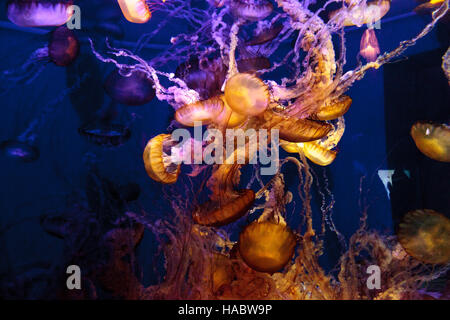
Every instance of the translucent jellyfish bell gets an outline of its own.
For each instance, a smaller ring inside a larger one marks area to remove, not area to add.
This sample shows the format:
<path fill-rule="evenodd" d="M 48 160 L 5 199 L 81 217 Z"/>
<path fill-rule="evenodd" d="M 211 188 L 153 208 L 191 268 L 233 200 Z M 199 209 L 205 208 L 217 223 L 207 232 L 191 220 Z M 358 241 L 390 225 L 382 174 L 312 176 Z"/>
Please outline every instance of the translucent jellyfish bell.
<path fill-rule="evenodd" d="M 416 122 L 411 129 L 411 135 L 418 149 L 426 156 L 435 160 L 443 162 L 450 162 L 450 126 L 443 124 L 436 124 L 425 122 Z"/>
<path fill-rule="evenodd" d="M 446 264 L 450 262 L 450 219 L 435 211 L 427 209 L 412 211 L 406 214 L 402 222 L 399 226 L 398 238 L 401 244 L 407 253 L 418 260 L 426 263 L 437 264 Z"/>
<path fill-rule="evenodd" d="M 72 5 L 72 1 L 66 0 L 9 0 L 7 4 L 7 15 L 9 20 L 18 26 L 27 27 L 61 26 L 71 19 L 73 12 L 68 7 Z"/>
<path fill-rule="evenodd" d="M 180 171 L 180 164 L 177 165 L 171 162 L 170 151 L 173 144 L 170 134 L 160 134 L 150 140 L 145 148 L 143 155 L 143 158 L 146 171 L 150 178 L 158 182 L 166 184 L 171 184 L 177 181 Z"/>
<path fill-rule="evenodd" d="M 126 76 L 121 75 L 119 71 L 115 69 L 107 78 L 104 84 L 104 88 L 106 92 L 113 100 L 125 105 L 132 106 L 141 106 L 151 101 L 155 96 L 155 91 L 153 87 L 153 81 L 149 79 L 145 73 L 141 71 L 133 71 L 130 75 Z"/>
<path fill-rule="evenodd" d="M 26 142 L 21 141 L 17 140 L 8 140 L 0 143 L 0 149 L 7 157 L 25 162 L 32 162 L 36 161 L 39 157 L 40 153 L 38 148 Z"/>
<path fill-rule="evenodd" d="M 335 159 L 337 155 L 337 150 L 330 150 L 322 146 L 318 143 L 313 142 L 303 143 L 302 151 L 309 160 L 318 165 L 322 166 L 326 166 L 331 164 Z"/>
<path fill-rule="evenodd" d="M 136 23 L 140 24 L 148 22 L 152 15 L 152 14 L 146 0 L 118 0 L 118 3 L 121 9 L 124 16 L 129 22 Z"/>
<path fill-rule="evenodd" d="M 380 54 L 380 50 L 377 38 L 375 32 L 375 30 L 371 28 L 367 29 L 366 29 L 362 36 L 360 43 L 360 52 L 361 56 L 365 58 L 368 61 L 375 61 L 379 54 Z"/>
<path fill-rule="evenodd" d="M 78 56 L 80 47 L 79 42 L 75 35 L 73 31 L 64 26 L 62 26 L 53 31 L 48 47 L 49 55 L 50 59 L 58 66 L 67 66 L 71 64 Z"/>
<path fill-rule="evenodd" d="M 352 103 L 352 99 L 348 96 L 344 95 L 330 101 L 321 106 L 317 112 L 314 116 L 315 119 L 322 120 L 333 120 L 343 116 L 349 109 Z"/>
<path fill-rule="evenodd" d="M 240 233 L 238 245 L 240 254 L 245 263 L 253 269 L 262 272 L 273 273 L 278 271 L 284 267 L 293 257 L 296 244 L 296 238 L 293 232 L 286 225 L 274 223 L 269 221 L 259 222 L 255 221 L 249 225 Z"/>
<path fill-rule="evenodd" d="M 231 10 L 234 16 L 242 18 L 247 20 L 254 21 L 258 21 L 264 19 L 270 15 L 273 11 L 273 7 L 272 3 L 267 0 L 231 0 L 230 3 Z"/>
<path fill-rule="evenodd" d="M 275 39 L 280 33 L 283 29 L 283 24 L 279 23 L 276 23 L 272 25 L 267 29 L 266 30 L 262 30 L 258 33 L 254 35 L 251 39 L 246 42 L 246 45 L 251 46 L 261 45 L 271 41 Z"/>
<path fill-rule="evenodd" d="M 336 16 L 344 17 L 344 26 L 360 26 L 366 24 L 374 23 L 382 19 L 386 15 L 390 8 L 390 0 L 376 0 L 374 1 L 370 1 L 366 4 L 360 5 L 355 5 L 349 4 L 348 7 L 342 8 L 331 13 L 330 16 L 330 20 Z"/>
<path fill-rule="evenodd" d="M 240 114 L 251 116 L 259 115 L 265 111 L 269 105 L 269 101 L 270 99 L 268 87 L 264 83 L 264 82 L 255 76 L 247 73 L 237 73 L 228 80 L 225 87 L 225 98 L 227 103 L 232 110 Z"/>
<path fill-rule="evenodd" d="M 223 111 L 224 105 L 223 101 L 219 97 L 215 97 L 207 100 L 200 101 L 190 104 L 184 106 L 177 110 L 175 114 L 175 119 L 180 123 L 186 126 L 192 127 L 196 121 L 201 121 L 203 125 L 207 125 L 215 121 Z"/>

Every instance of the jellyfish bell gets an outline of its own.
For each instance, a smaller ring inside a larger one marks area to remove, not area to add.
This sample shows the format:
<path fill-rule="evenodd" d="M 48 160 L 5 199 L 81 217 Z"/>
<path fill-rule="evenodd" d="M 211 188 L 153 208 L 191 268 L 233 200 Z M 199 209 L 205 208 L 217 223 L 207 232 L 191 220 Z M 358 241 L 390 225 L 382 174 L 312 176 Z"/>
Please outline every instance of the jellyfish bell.
<path fill-rule="evenodd" d="M 446 264 L 450 262 L 450 219 L 438 212 L 428 209 L 418 210 L 407 212 L 399 226 L 398 237 L 400 243 L 408 254 L 416 259 L 426 263 L 435 264 Z"/>
<path fill-rule="evenodd" d="M 140 24 L 148 22 L 151 18 L 152 14 L 146 0 L 118 0 L 118 3 L 125 18 L 130 22 Z"/>
<path fill-rule="evenodd" d="M 336 119 L 343 116 L 349 109 L 352 103 L 352 99 L 349 96 L 343 95 L 338 98 L 327 102 L 322 105 L 314 115 L 314 119 L 325 121 L 332 120 Z"/>
<path fill-rule="evenodd" d="M 330 19 L 334 19 L 336 17 L 344 17 L 343 26 L 360 26 L 364 24 L 369 24 L 374 23 L 382 19 L 386 15 L 390 8 L 390 0 L 375 0 L 363 5 L 354 5 L 350 4 L 349 7 L 345 7 L 332 12 L 330 15 Z"/>
<path fill-rule="evenodd" d="M 255 116 L 261 114 L 268 108 L 270 100 L 269 90 L 266 84 L 256 76 L 246 73 L 237 73 L 228 80 L 225 86 L 225 99 L 230 108 L 237 113 L 248 116 Z"/>
<path fill-rule="evenodd" d="M 335 160 L 337 155 L 337 151 L 328 149 L 316 142 L 307 142 L 309 143 L 304 143 L 302 147 L 302 151 L 307 158 L 314 163 L 321 166 L 327 166 L 331 164 Z"/>
<path fill-rule="evenodd" d="M 27 27 L 39 27 L 60 26 L 66 23 L 72 18 L 73 12 L 68 8 L 74 3 L 70 0 L 9 0 L 7 3 L 7 15 L 9 20 L 18 26 Z"/>
<path fill-rule="evenodd" d="M 172 163 L 170 155 L 171 149 L 174 145 L 174 141 L 171 140 L 171 134 L 160 134 L 150 140 L 146 146 L 143 154 L 143 158 L 146 171 L 150 178 L 158 182 L 165 184 L 172 184 L 177 181 L 180 171 L 180 164 Z"/>
<path fill-rule="evenodd" d="M 49 54 L 50 59 L 58 66 L 67 66 L 71 64 L 77 57 L 79 53 L 80 47 L 79 42 L 73 31 L 69 29 L 65 26 L 61 26 L 52 32 L 51 38 L 48 46 Z"/>
<path fill-rule="evenodd" d="M 283 24 L 279 23 L 274 23 L 276 24 L 271 25 L 269 29 L 261 30 L 257 33 L 250 39 L 246 42 L 247 47 L 248 46 L 252 46 L 261 45 L 271 41 L 275 39 L 280 33 L 283 29 Z"/>
<path fill-rule="evenodd" d="M 239 72 L 244 73 L 255 73 L 260 70 L 263 70 L 271 68 L 271 64 L 270 60 L 264 57 L 255 57 L 253 58 L 247 58 L 238 60 L 237 63 L 238 68 Z"/>
<path fill-rule="evenodd" d="M 267 221 L 260 222 L 255 221 L 244 228 L 239 237 L 238 245 L 240 256 L 247 265 L 258 272 L 274 273 L 281 270 L 293 257 L 296 244 L 296 237 L 292 231 L 285 225 Z"/>
<path fill-rule="evenodd" d="M 360 53 L 366 60 L 371 62 L 375 61 L 380 53 L 380 50 L 377 38 L 375 32 L 374 28 L 370 28 L 365 30 L 362 36 L 360 43 Z"/>
<path fill-rule="evenodd" d="M 237 220 L 246 214 L 253 204 L 255 199 L 255 194 L 253 190 L 249 189 L 245 189 L 238 192 L 237 195 L 227 199 L 225 203 L 221 203 L 216 201 L 209 201 L 202 205 L 193 212 L 193 218 L 194 222 L 200 225 L 216 227 L 224 226 Z"/>
<path fill-rule="evenodd" d="M 133 71 L 126 75 L 122 75 L 119 70 L 114 70 L 107 78 L 104 84 L 104 88 L 107 94 L 115 101 L 128 106 L 139 106 L 149 103 L 155 96 L 155 90 L 153 87 L 153 83 L 143 71 Z"/>
<path fill-rule="evenodd" d="M 231 0 L 230 3 L 231 12 L 232 12 L 234 16 L 251 21 L 258 21 L 264 19 L 270 15 L 273 10 L 273 6 L 271 2 L 267 0 Z"/>
<path fill-rule="evenodd" d="M 200 122 L 204 125 L 208 125 L 214 122 L 219 116 L 222 113 L 224 106 L 223 100 L 218 97 L 215 97 L 210 99 L 189 104 L 182 107 L 177 110 L 175 114 L 175 119 L 180 123 L 186 126 L 193 127 L 196 122 Z"/>
<path fill-rule="evenodd" d="M 17 140 L 8 140 L 0 143 L 0 149 L 3 153 L 5 155 L 10 158 L 14 159 L 19 160 L 26 163 L 33 162 L 39 159 L 40 153 L 38 148 L 26 142 L 21 141 Z"/>
<path fill-rule="evenodd" d="M 228 128 L 233 128 L 237 127 L 242 124 L 247 120 L 247 116 L 238 113 L 233 111 L 228 104 L 226 100 L 224 95 L 223 95 L 219 97 L 223 101 L 224 107 L 222 111 L 218 116 L 215 121 L 215 123 L 223 127 Z"/>
<path fill-rule="evenodd" d="M 450 126 L 443 124 L 435 124 L 427 122 L 416 122 L 411 129 L 411 135 L 417 147 L 423 154 L 432 159 L 443 162 L 450 162 Z"/>
<path fill-rule="evenodd" d="M 222 291 L 224 287 L 230 285 L 234 278 L 234 272 L 232 267 L 230 258 L 224 254 L 215 252 L 213 254 L 213 264 L 212 285 L 213 293 L 218 294 Z"/>
<path fill-rule="evenodd" d="M 444 0 L 429 0 L 431 1 L 426 1 L 415 8 L 414 10 L 417 14 L 424 15 L 432 13 L 432 12 L 441 7 L 444 2 Z"/>
<path fill-rule="evenodd" d="M 115 147 L 120 146 L 130 139 L 131 135 L 130 129 L 124 125 L 99 121 L 95 121 L 82 126 L 79 129 L 79 134 L 87 138 L 91 142 L 98 145 L 108 147 Z"/>

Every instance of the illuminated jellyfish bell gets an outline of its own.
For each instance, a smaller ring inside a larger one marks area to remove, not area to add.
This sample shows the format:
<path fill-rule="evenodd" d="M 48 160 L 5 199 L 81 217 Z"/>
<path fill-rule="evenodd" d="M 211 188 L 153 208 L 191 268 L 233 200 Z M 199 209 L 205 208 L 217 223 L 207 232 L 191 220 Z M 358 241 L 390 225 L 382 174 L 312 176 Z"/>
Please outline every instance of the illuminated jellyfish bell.
<path fill-rule="evenodd" d="M 81 135 L 85 137 L 91 142 L 98 145 L 108 147 L 116 147 L 122 145 L 131 138 L 131 132 L 129 128 L 123 125 L 119 124 L 111 123 L 100 121 L 95 121 L 82 126 L 78 130 Z"/>
<path fill-rule="evenodd" d="M 70 20 L 73 14 L 72 10 L 68 9 L 72 5 L 72 1 L 66 0 L 9 0 L 7 3 L 7 15 L 9 20 L 18 26 L 27 27 L 61 26 Z"/>
<path fill-rule="evenodd" d="M 228 80 L 225 87 L 225 99 L 230 108 L 235 112 L 243 115 L 252 116 L 258 115 L 264 112 L 269 105 L 270 97 L 268 88 L 262 80 L 253 75 L 246 73 L 237 73 Z"/>
<path fill-rule="evenodd" d="M 437 9 L 441 7 L 441 6 L 444 2 L 444 0 L 430 0 L 430 1 L 422 3 L 414 9 L 415 12 L 422 15 L 430 14 Z"/>
<path fill-rule="evenodd" d="M 450 162 L 450 126 L 443 124 L 435 124 L 427 122 L 416 122 L 411 129 L 411 135 L 418 149 L 426 156 L 435 160 L 443 162 Z"/>
<path fill-rule="evenodd" d="M 305 119 L 299 119 L 292 117 L 286 117 L 271 111 L 266 111 L 263 116 L 269 127 L 279 130 L 279 138 L 291 142 L 305 142 L 317 140 L 322 138 L 328 134 L 332 128 L 330 124 L 323 122 Z"/>
<path fill-rule="evenodd" d="M 416 259 L 426 263 L 435 264 L 446 264 L 450 262 L 450 220 L 443 215 L 433 210 L 428 209 L 412 211 L 406 214 L 399 226 L 398 237 L 399 241 L 407 253 Z"/>
<path fill-rule="evenodd" d="M 152 15 L 152 14 L 146 0 L 118 0 L 118 3 L 124 16 L 129 22 L 136 23 L 140 24 L 148 22 Z"/>
<path fill-rule="evenodd" d="M 379 54 L 380 54 L 380 50 L 377 38 L 375 32 L 374 28 L 370 28 L 365 30 L 362 36 L 360 43 L 360 53 L 367 61 L 371 61 L 371 62 L 375 61 Z"/>
<path fill-rule="evenodd" d="M 293 257 L 296 244 L 296 238 L 293 232 L 286 225 L 274 223 L 269 221 L 260 222 L 256 221 L 247 226 L 240 234 L 238 245 L 240 255 L 245 263 L 254 270 L 262 272 L 273 273 L 278 271 L 284 267 Z"/>
<path fill-rule="evenodd" d="M 271 14 L 273 10 L 273 6 L 271 2 L 267 0 L 231 0 L 230 3 L 231 10 L 234 16 L 244 19 L 252 21 L 258 21 L 267 17 Z"/>
<path fill-rule="evenodd" d="M 58 66 L 67 66 L 71 64 L 77 57 L 79 53 L 80 47 L 79 42 L 73 31 L 64 26 L 61 26 L 52 32 L 51 38 L 48 46 L 49 56 L 52 61 Z"/>
<path fill-rule="evenodd" d="M 218 117 L 216 120 L 216 124 L 222 125 L 228 128 L 233 128 L 238 126 L 245 122 L 247 118 L 247 116 L 233 111 L 228 104 L 226 100 L 224 95 L 220 97 L 224 104 L 224 107 L 222 112 Z"/>
<path fill-rule="evenodd" d="M 215 97 L 210 99 L 189 104 L 182 107 L 177 110 L 175 114 L 175 119 L 180 123 L 186 126 L 192 127 L 196 121 L 202 122 L 202 125 L 208 125 L 215 121 L 219 116 L 222 112 L 224 108 L 223 100 L 218 97 Z"/>
<path fill-rule="evenodd" d="M 219 203 L 212 201 L 206 203 L 193 212 L 193 217 L 194 222 L 200 225 L 218 227 L 226 225 L 235 221 L 244 216 L 254 203 L 255 197 L 254 191 L 250 189 L 246 189 L 239 191 L 237 197 L 234 197 L 230 200 L 223 203 Z"/>
<path fill-rule="evenodd" d="M 352 99 L 349 96 L 343 95 L 338 98 L 331 100 L 320 107 L 317 112 L 314 116 L 314 119 L 327 121 L 336 119 L 344 115 L 349 109 L 352 103 Z"/>
<path fill-rule="evenodd" d="M 143 158 L 146 171 L 150 178 L 158 182 L 166 184 L 172 184 L 177 181 L 180 171 L 180 165 L 172 162 L 170 154 L 171 152 L 171 148 L 174 144 L 170 134 L 160 134 L 150 140 L 146 146 L 143 154 Z"/>
<path fill-rule="evenodd" d="M 40 157 L 40 153 L 38 148 L 26 142 L 21 141 L 17 140 L 8 140 L 0 143 L 0 149 L 3 153 L 5 155 L 10 158 L 22 161 L 27 163 L 36 161 Z"/>
<path fill-rule="evenodd" d="M 366 5 L 352 5 L 352 3 L 348 3 L 348 7 L 342 8 L 331 13 L 329 18 L 332 19 L 338 16 L 344 18 L 344 26 L 360 26 L 364 24 L 368 24 L 377 22 L 386 15 L 390 8 L 390 0 L 376 0 L 374 1 L 368 1 Z"/>
<path fill-rule="evenodd" d="M 127 75 L 121 75 L 119 70 L 114 70 L 107 78 L 104 84 L 104 88 L 107 94 L 115 101 L 128 106 L 141 106 L 151 101 L 155 96 L 155 91 L 153 87 L 153 81 L 149 79 L 145 73 L 141 71 L 134 71 Z"/>
<path fill-rule="evenodd" d="M 280 145 L 286 152 L 291 153 L 297 153 L 302 152 L 305 156 L 307 158 L 314 163 L 321 166 L 326 166 L 331 164 L 336 158 L 337 154 L 337 150 L 332 150 L 323 146 L 318 142 L 294 143 L 282 140 L 281 139 Z"/>

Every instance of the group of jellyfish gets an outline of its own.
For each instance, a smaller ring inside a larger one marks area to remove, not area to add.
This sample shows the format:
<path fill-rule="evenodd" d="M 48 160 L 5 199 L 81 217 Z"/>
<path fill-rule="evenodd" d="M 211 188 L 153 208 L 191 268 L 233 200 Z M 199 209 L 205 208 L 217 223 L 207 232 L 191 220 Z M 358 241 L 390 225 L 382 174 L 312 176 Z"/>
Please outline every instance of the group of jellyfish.
<path fill-rule="evenodd" d="M 256 193 L 250 186 L 239 190 L 241 171 L 254 155 L 247 140 L 244 149 L 225 154 L 223 164 L 212 165 L 203 184 L 209 191 L 208 200 L 191 203 L 174 195 L 173 208 L 176 214 L 170 223 L 164 219 L 150 222 L 140 215 L 127 211 L 127 216 L 151 229 L 158 236 L 171 239 L 165 247 L 166 273 L 163 284 L 139 290 L 141 298 L 277 298 L 296 299 L 383 298 L 400 299 L 414 293 L 423 280 L 437 277 L 447 270 L 450 262 L 450 220 L 443 215 L 430 209 L 419 209 L 406 214 L 397 234 L 398 245 L 385 237 L 366 231 L 364 218 L 361 229 L 350 239 L 349 249 L 340 259 L 340 272 L 336 279 L 321 269 L 318 260 L 323 247 L 313 228 L 311 205 L 312 170 L 308 161 L 320 166 L 331 165 L 338 155 L 337 146 L 345 131 L 344 117 L 353 100 L 344 93 L 371 68 L 377 69 L 403 52 L 430 31 L 448 12 L 448 1 L 431 1 L 418 6 L 417 12 L 431 13 L 433 19 L 416 38 L 401 43 L 395 50 L 381 54 L 373 27 L 369 27 L 362 36 L 360 54 L 368 62 L 344 73 L 346 46 L 341 46 L 337 58 L 332 37 L 337 35 L 342 41 L 344 27 L 376 23 L 390 10 L 390 0 L 371 1 L 361 0 L 330 1 L 316 13 L 309 10 L 310 1 L 280 0 L 208 0 L 206 10 L 193 10 L 188 1 L 117 0 L 124 18 L 133 23 L 147 23 L 158 8 L 170 5 L 174 15 L 185 17 L 188 24 L 196 28 L 192 34 L 182 34 L 171 39 L 173 47 L 147 62 L 134 51 L 112 48 L 107 41 L 107 56 L 97 51 L 91 39 L 91 50 L 98 60 L 117 67 L 105 80 L 104 89 L 114 102 L 132 106 L 145 105 L 156 97 L 174 107 L 177 127 L 195 127 L 197 123 L 224 132 L 228 129 L 279 130 L 280 145 L 286 152 L 299 155 L 280 160 L 281 166 L 291 161 L 298 167 L 305 229 L 293 230 L 286 221 L 285 207 L 292 199 L 290 192 L 286 192 L 281 168 L 266 185 L 254 174 L 252 178 L 261 181 L 261 188 Z M 74 2 L 57 0 L 12 0 L 7 3 L 8 18 L 14 23 L 24 27 L 54 26 L 48 46 L 37 50 L 21 70 L 4 72 L 1 76 L 27 79 L 26 69 L 43 61 L 50 61 L 63 68 L 77 59 L 80 44 L 74 32 L 62 26 L 71 16 L 67 8 Z M 193 138 L 180 148 L 169 132 L 150 138 L 143 152 L 145 170 L 151 179 L 164 185 L 176 185 L 182 173 L 181 164 L 173 161 L 173 155 L 195 147 Z M 435 161 L 450 162 L 450 129 L 448 125 L 418 121 L 410 130 L 418 150 Z M 397 276 L 373 296 L 360 290 L 363 273 L 356 262 L 356 256 L 368 249 L 375 262 Z M 101 121 L 80 127 L 80 132 L 98 144 L 116 146 L 124 143 L 130 135 L 126 127 Z M 10 156 L 32 162 L 39 156 L 30 127 L 22 136 L 1 143 L 1 149 Z M 220 227 L 232 224 L 246 215 L 255 215 L 262 208 L 262 214 L 242 229 L 236 243 Z M 280 83 L 267 78 L 267 74 L 286 65 L 290 67 L 291 78 L 283 78 Z M 181 64 L 176 70 L 161 71 L 165 63 L 193 52 L 196 56 Z M 293 34 L 297 37 L 292 49 L 281 59 L 275 54 L 285 40 L 292 40 Z M 319 15 L 332 2 L 339 2 L 343 7 L 331 12 L 326 23 Z M 436 264 L 436 271 L 426 277 L 424 264 Z M 448 52 L 443 64 L 444 73 L 449 74 Z M 232 162 L 239 154 L 244 154 L 244 164 Z M 204 150 L 219 141 L 210 141 L 201 145 Z M 150 41 L 152 34 L 141 37 L 140 42 Z M 259 199 L 264 199 L 264 205 L 255 205 Z M 194 168 L 191 177 L 200 175 Z"/>

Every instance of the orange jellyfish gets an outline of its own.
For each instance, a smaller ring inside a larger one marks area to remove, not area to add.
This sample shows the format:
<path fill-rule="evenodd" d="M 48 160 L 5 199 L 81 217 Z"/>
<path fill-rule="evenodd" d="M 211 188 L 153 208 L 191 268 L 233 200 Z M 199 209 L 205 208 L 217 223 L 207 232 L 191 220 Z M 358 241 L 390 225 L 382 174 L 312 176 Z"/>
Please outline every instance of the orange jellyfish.
<path fill-rule="evenodd" d="M 223 100 L 218 97 L 215 97 L 210 99 L 189 104 L 182 107 L 177 110 L 175 114 L 175 119 L 180 123 L 186 126 L 192 127 L 196 121 L 201 121 L 203 125 L 208 125 L 214 122 L 218 119 L 222 112 L 224 108 L 224 104 Z"/>
<path fill-rule="evenodd" d="M 215 122 L 220 125 L 227 128 L 233 128 L 238 126 L 245 122 L 247 118 L 247 116 L 233 111 L 228 104 L 226 100 L 224 94 L 220 97 L 224 103 L 224 107 L 222 111 L 218 117 Z"/>
<path fill-rule="evenodd" d="M 304 154 L 309 160 L 318 165 L 322 166 L 326 166 L 332 163 L 335 159 L 337 155 L 337 150 L 330 150 L 315 142 L 310 142 L 305 144 L 304 142 L 302 150 Z"/>
<path fill-rule="evenodd" d="M 443 215 L 433 210 L 428 209 L 412 211 L 406 214 L 399 226 L 398 239 L 401 244 L 407 253 L 416 259 L 426 263 L 435 264 L 446 264 L 450 262 L 450 219 Z"/>
<path fill-rule="evenodd" d="M 155 3 L 151 4 L 149 0 L 118 0 L 118 3 L 121 9 L 124 16 L 129 22 L 136 23 L 140 24 L 148 22 L 152 15 L 152 4 L 154 7 Z M 166 0 L 162 0 L 163 3 Z"/>
<path fill-rule="evenodd" d="M 426 156 L 435 160 L 443 162 L 450 162 L 450 126 L 443 124 L 436 124 L 425 122 L 416 122 L 411 129 L 411 135 L 418 149 Z"/>
<path fill-rule="evenodd" d="M 268 87 L 264 83 L 264 82 L 255 76 L 247 73 L 237 73 L 228 80 L 225 87 L 225 99 L 230 108 L 235 112 L 243 115 L 254 116 L 261 114 L 268 108 L 270 99 Z"/>
<path fill-rule="evenodd" d="M 160 134 L 150 140 L 144 150 L 143 157 L 146 171 L 150 178 L 158 182 L 166 184 L 171 184 L 177 181 L 180 171 L 180 166 L 171 162 L 170 151 L 171 147 L 174 145 L 170 134 Z"/>
<path fill-rule="evenodd" d="M 217 294 L 218 293 L 223 290 L 224 287 L 230 285 L 233 280 L 234 276 L 233 267 L 232 269 L 231 260 L 225 255 L 220 253 L 214 252 L 213 255 L 213 266 L 212 285 L 213 293 Z"/>
<path fill-rule="evenodd" d="M 366 29 L 362 36 L 360 44 L 360 53 L 367 61 L 371 61 L 371 62 L 375 61 L 379 54 L 380 54 L 380 50 L 377 38 L 375 32 L 373 28 L 368 28 L 370 29 Z"/>
<path fill-rule="evenodd" d="M 444 2 L 444 0 L 429 0 L 431 1 L 427 2 L 421 4 L 414 9 L 415 12 L 422 15 L 429 14 L 431 13 L 440 7 Z"/>
<path fill-rule="evenodd" d="M 344 95 L 330 101 L 321 106 L 317 112 L 314 116 L 315 119 L 320 120 L 333 120 L 338 118 L 344 115 L 349 109 L 352 103 L 352 99 L 348 96 Z"/>
<path fill-rule="evenodd" d="M 193 213 L 193 219 L 195 223 L 206 226 L 219 227 L 228 224 L 237 220 L 247 213 L 253 204 L 255 199 L 255 195 L 254 191 L 250 189 L 246 189 L 235 191 L 234 187 L 239 179 L 240 172 L 239 171 L 240 165 L 230 165 L 224 164 L 219 165 L 209 180 L 207 186 L 212 192 L 210 200 L 198 207 Z"/>
<path fill-rule="evenodd" d="M 305 119 L 300 119 L 292 117 L 286 117 L 271 111 L 266 111 L 263 116 L 267 127 L 279 130 L 279 138 L 291 142 L 306 142 L 320 139 L 327 135 L 332 130 L 332 126 L 325 122 L 323 122 Z"/>
<path fill-rule="evenodd" d="M 284 267 L 293 257 L 296 244 L 296 238 L 293 232 L 285 225 L 267 221 L 260 222 L 256 221 L 247 226 L 240 234 L 238 245 L 240 255 L 246 264 L 253 269 L 262 272 L 273 273 L 278 271 Z"/>
<path fill-rule="evenodd" d="M 267 0 L 231 0 L 230 3 L 231 10 L 233 14 L 237 17 L 248 20 L 253 21 L 258 21 L 264 19 L 270 15 L 273 11 L 273 7 L 272 3 Z"/>
<path fill-rule="evenodd" d="M 380 20 L 386 15 L 390 8 L 390 0 L 376 0 L 374 1 L 368 1 L 367 4 L 361 5 L 357 5 L 349 4 L 348 7 L 342 8 L 331 13 L 330 15 L 330 19 L 337 17 L 342 17 L 344 20 L 344 26 L 360 26 L 364 24 L 369 24 L 374 23 Z"/>

